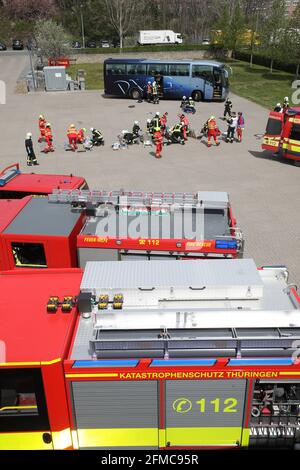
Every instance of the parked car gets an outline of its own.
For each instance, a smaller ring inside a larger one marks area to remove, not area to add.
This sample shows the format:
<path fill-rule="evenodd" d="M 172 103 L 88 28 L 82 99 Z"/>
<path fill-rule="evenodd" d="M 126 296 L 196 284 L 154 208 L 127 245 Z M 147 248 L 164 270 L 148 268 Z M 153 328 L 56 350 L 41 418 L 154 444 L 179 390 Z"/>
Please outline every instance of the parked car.
<path fill-rule="evenodd" d="M 210 45 L 210 40 L 208 39 L 203 39 L 202 41 L 202 45 Z"/>
<path fill-rule="evenodd" d="M 12 41 L 12 49 L 15 50 L 22 50 L 24 49 L 24 45 L 22 41 L 16 39 Z"/>
<path fill-rule="evenodd" d="M 3 43 L 0 42 L 0 51 L 4 51 L 7 50 L 7 46 Z"/>
<path fill-rule="evenodd" d="M 79 49 L 82 47 L 80 42 L 78 41 L 73 41 L 72 46 L 72 48 Z"/>
<path fill-rule="evenodd" d="M 112 44 L 114 48 L 120 48 L 120 43 L 118 39 L 114 39 L 113 41 L 112 39 Z"/>
<path fill-rule="evenodd" d="M 109 48 L 110 46 L 110 44 L 108 40 L 102 40 L 101 43 L 100 42 L 102 48 Z"/>
<path fill-rule="evenodd" d="M 92 40 L 90 41 L 88 41 L 87 46 L 89 48 L 96 48 L 97 46 L 96 41 Z"/>

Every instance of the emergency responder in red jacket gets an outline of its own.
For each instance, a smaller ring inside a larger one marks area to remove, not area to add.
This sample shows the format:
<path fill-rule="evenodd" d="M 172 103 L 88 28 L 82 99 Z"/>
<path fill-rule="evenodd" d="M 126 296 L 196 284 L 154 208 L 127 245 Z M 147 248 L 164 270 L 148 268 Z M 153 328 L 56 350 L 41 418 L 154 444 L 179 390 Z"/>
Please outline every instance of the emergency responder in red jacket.
<path fill-rule="evenodd" d="M 70 145 L 72 151 L 75 151 L 77 148 L 77 141 L 78 133 L 76 129 L 74 124 L 71 124 L 68 129 L 67 132 L 67 136 L 69 141 L 69 145 Z"/>
<path fill-rule="evenodd" d="M 184 140 L 186 141 L 187 139 L 187 135 L 189 128 L 189 120 L 186 115 L 182 113 L 183 114 L 179 115 L 180 120 L 182 127 L 182 131 Z"/>
<path fill-rule="evenodd" d="M 86 128 L 82 128 L 78 130 L 77 135 L 77 143 L 82 144 L 83 144 L 85 140 L 85 136 Z"/>
<path fill-rule="evenodd" d="M 152 93 L 152 85 L 150 81 L 148 81 L 147 88 L 147 102 L 149 103 L 151 102 L 153 98 Z"/>
<path fill-rule="evenodd" d="M 167 124 L 167 120 L 168 112 L 166 112 L 161 116 L 160 121 L 160 125 L 161 131 L 164 136 L 165 133 Z"/>
<path fill-rule="evenodd" d="M 159 127 L 158 126 L 155 130 L 153 137 L 154 142 L 156 146 L 156 150 L 155 154 L 156 158 L 161 158 L 161 154 L 163 143 L 163 136 Z"/>
<path fill-rule="evenodd" d="M 237 127 L 236 131 L 237 133 L 238 142 L 242 142 L 244 127 L 245 129 L 245 121 L 242 112 L 238 112 L 238 116 Z"/>
<path fill-rule="evenodd" d="M 38 122 L 39 126 L 40 136 L 38 140 L 39 143 L 43 141 L 45 138 L 45 133 L 46 121 L 43 115 L 41 115 L 39 116 L 39 120 Z"/>
<path fill-rule="evenodd" d="M 217 127 L 217 125 L 216 118 L 213 116 L 212 115 L 208 121 L 207 120 L 208 138 L 208 147 L 211 147 L 211 138 L 213 138 L 217 146 L 221 144 L 220 143 L 218 139 L 218 135 L 219 131 Z"/>
<path fill-rule="evenodd" d="M 53 136 L 52 132 L 51 125 L 50 123 L 47 123 L 45 129 L 45 135 L 46 145 L 43 151 L 45 153 L 52 152 L 54 151 L 53 144 Z"/>

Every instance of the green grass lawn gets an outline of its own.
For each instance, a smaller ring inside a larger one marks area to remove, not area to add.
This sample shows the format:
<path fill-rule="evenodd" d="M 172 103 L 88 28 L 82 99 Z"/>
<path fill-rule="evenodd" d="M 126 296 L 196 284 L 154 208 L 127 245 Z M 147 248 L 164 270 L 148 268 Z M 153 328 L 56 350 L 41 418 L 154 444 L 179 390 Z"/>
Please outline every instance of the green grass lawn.
<path fill-rule="evenodd" d="M 104 89 L 103 76 L 103 63 L 86 63 L 84 64 L 80 64 L 72 65 L 67 69 L 67 73 L 74 79 L 76 78 L 76 73 L 78 69 L 83 69 L 86 73 L 86 90 Z"/>
<path fill-rule="evenodd" d="M 254 64 L 251 69 L 248 63 L 244 62 L 231 60 L 226 63 L 233 69 L 233 74 L 230 80 L 230 85 L 232 92 L 257 103 L 269 109 L 274 107 L 277 102 L 282 102 L 284 96 L 289 96 L 291 99 L 293 75 L 288 73 L 275 70 L 272 75 L 268 68 Z M 93 63 L 81 64 L 73 65 L 68 69 L 68 73 L 75 79 L 77 69 L 84 69 L 86 72 L 86 90 L 104 89 L 103 78 L 103 64 Z"/>
<path fill-rule="evenodd" d="M 230 80 L 230 87 L 233 93 L 248 99 L 261 105 L 269 109 L 273 108 L 278 102 L 282 102 L 285 96 L 289 96 L 291 102 L 291 95 L 293 91 L 291 87 L 294 77 L 292 74 L 276 70 L 271 74 L 268 68 L 254 64 L 251 69 L 248 63 L 239 61 L 230 61 L 226 63 L 232 68 L 233 74 Z"/>

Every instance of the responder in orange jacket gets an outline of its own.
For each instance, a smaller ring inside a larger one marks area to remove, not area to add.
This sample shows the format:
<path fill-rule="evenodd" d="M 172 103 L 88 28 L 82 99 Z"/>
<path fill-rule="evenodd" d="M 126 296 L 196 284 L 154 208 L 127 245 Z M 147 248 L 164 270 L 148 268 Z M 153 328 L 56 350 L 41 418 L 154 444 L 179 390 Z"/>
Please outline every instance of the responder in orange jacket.
<path fill-rule="evenodd" d="M 147 86 L 147 102 L 149 103 L 151 102 L 153 97 L 152 94 L 152 85 L 150 81 L 148 81 Z"/>
<path fill-rule="evenodd" d="M 45 138 L 45 133 L 46 121 L 43 115 L 40 115 L 39 118 L 38 124 L 39 126 L 40 136 L 38 140 L 39 143 L 43 141 Z"/>
<path fill-rule="evenodd" d="M 165 133 L 167 124 L 167 120 L 168 112 L 166 112 L 161 116 L 160 121 L 160 126 L 162 134 L 163 136 Z"/>
<path fill-rule="evenodd" d="M 46 145 L 43 151 L 45 153 L 53 152 L 54 151 L 53 144 L 53 137 L 52 133 L 51 124 L 49 123 L 47 123 L 45 127 L 45 135 Z"/>
<path fill-rule="evenodd" d="M 155 154 L 156 158 L 161 158 L 161 154 L 163 143 L 163 136 L 159 127 L 157 127 L 154 132 L 153 139 L 156 146 L 156 150 Z"/>
<path fill-rule="evenodd" d="M 179 116 L 182 128 L 183 137 L 186 142 L 187 139 L 187 135 L 189 128 L 189 120 L 185 114 L 183 113 L 180 115 Z"/>
<path fill-rule="evenodd" d="M 82 144 L 83 144 L 85 140 L 85 136 L 86 128 L 82 128 L 78 130 L 77 135 L 77 143 Z"/>
<path fill-rule="evenodd" d="M 217 146 L 221 144 L 220 143 L 218 140 L 218 135 L 219 129 L 218 131 L 216 119 L 214 116 L 212 116 L 208 119 L 207 123 L 208 133 L 208 147 L 211 147 L 211 138 L 213 138 Z"/>
<path fill-rule="evenodd" d="M 75 151 L 77 148 L 77 140 L 78 134 L 74 124 L 71 124 L 68 129 L 67 132 L 67 136 L 69 141 L 69 145 L 70 145 L 72 151 Z"/>

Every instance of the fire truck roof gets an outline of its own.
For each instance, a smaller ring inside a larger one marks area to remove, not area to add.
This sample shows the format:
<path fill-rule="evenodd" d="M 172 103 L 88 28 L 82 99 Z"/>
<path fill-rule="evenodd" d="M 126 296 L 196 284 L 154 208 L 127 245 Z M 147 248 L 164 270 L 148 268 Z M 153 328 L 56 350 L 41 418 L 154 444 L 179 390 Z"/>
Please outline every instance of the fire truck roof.
<path fill-rule="evenodd" d="M 16 215 L 9 225 L 4 229 L 3 233 L 9 234 L 36 235 L 59 236 L 65 236 L 70 234 L 74 228 L 81 215 L 81 213 L 75 210 L 71 210 L 69 206 L 61 205 L 49 204 L 47 199 L 43 197 L 33 197 L 26 198 L 27 202 L 19 212 Z"/>
<path fill-rule="evenodd" d="M 0 191 L 22 192 L 32 194 L 50 194 L 54 188 L 59 188 L 69 190 L 80 188 L 85 183 L 85 179 L 81 177 L 70 175 L 37 174 L 31 173 L 33 174 L 16 173 L 2 185 L 0 183 Z"/>
<path fill-rule="evenodd" d="M 170 357 L 224 356 L 231 357 L 241 353 L 246 356 L 256 355 L 289 355 L 294 341 L 300 339 L 300 298 L 287 284 L 287 269 L 283 267 L 272 267 L 258 270 L 251 259 L 238 260 L 174 261 L 88 262 L 82 280 L 80 297 L 85 301 L 79 304 L 81 315 L 71 354 L 71 359 L 86 360 L 93 358 L 148 357 L 164 357 L 164 348 L 168 347 Z M 88 296 L 96 301 L 85 302 Z"/>
<path fill-rule="evenodd" d="M 71 313 L 63 313 L 60 306 L 55 314 L 47 313 L 47 303 L 50 296 L 58 296 L 60 300 L 65 296 L 74 296 L 78 294 L 80 284 L 82 276 L 82 270 L 76 269 L 38 271 L 34 270 L 0 273 L 0 341 L 0 362 L 3 362 L 3 353 L 5 353 L 5 362 L 34 362 L 49 361 L 59 358 L 63 358 L 66 353 L 70 343 L 77 315 L 76 308 L 72 308 Z"/>
<path fill-rule="evenodd" d="M 22 199 L 0 199 L 0 232 L 2 232 L 11 222 L 27 203 L 30 198 L 31 197 L 26 197 Z"/>

